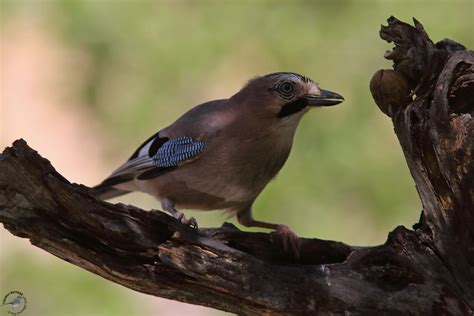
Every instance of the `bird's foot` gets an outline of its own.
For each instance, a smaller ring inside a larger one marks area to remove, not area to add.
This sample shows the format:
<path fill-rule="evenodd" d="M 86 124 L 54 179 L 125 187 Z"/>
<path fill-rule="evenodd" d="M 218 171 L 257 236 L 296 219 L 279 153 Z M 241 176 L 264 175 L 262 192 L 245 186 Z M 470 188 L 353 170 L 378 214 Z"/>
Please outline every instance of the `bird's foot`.
<path fill-rule="evenodd" d="M 175 216 L 176 220 L 177 219 L 183 224 L 192 228 L 196 230 L 198 230 L 198 225 L 196 219 L 193 217 L 192 217 L 188 219 L 185 217 L 184 213 L 180 212 L 177 212 Z"/>
<path fill-rule="evenodd" d="M 301 243 L 301 242 L 298 236 L 286 225 L 278 225 L 275 231 L 282 237 L 283 245 L 285 251 L 290 252 L 290 251 L 294 253 L 294 255 L 298 258 L 300 257 Z"/>

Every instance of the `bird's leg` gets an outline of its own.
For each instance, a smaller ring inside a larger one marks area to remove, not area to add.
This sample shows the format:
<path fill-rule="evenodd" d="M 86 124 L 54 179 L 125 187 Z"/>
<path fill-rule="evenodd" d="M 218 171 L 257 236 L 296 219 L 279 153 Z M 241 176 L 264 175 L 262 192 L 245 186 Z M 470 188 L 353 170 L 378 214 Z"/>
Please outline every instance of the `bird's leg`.
<path fill-rule="evenodd" d="M 298 258 L 300 254 L 300 241 L 297 235 L 286 225 L 269 223 L 253 219 L 252 214 L 251 206 L 250 206 L 238 212 L 237 215 L 238 222 L 242 225 L 248 227 L 257 227 L 271 229 L 276 231 L 282 238 L 283 244 L 285 251 L 289 251 L 291 247 L 291 249 Z"/>
<path fill-rule="evenodd" d="M 174 201 L 166 198 L 161 201 L 162 207 L 165 211 L 169 212 L 169 213 L 183 224 L 191 227 L 195 229 L 199 229 L 198 228 L 197 222 L 194 217 L 187 219 L 183 213 L 175 209 L 174 205 L 175 205 Z"/>

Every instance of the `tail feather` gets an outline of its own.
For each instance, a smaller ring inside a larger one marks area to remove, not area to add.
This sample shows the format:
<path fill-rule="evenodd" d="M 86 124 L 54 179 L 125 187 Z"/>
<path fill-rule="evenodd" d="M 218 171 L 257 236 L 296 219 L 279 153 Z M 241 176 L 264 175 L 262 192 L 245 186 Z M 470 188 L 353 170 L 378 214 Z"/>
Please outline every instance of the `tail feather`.
<path fill-rule="evenodd" d="M 105 200 L 120 196 L 126 194 L 131 192 L 129 191 L 128 191 L 117 189 L 113 187 L 100 187 L 100 185 L 94 187 L 93 188 L 100 198 L 101 199 Z"/>
<path fill-rule="evenodd" d="M 130 191 L 123 190 L 115 188 L 115 185 L 129 181 L 134 178 L 133 176 L 127 175 L 122 175 L 120 176 L 112 177 L 105 180 L 100 184 L 93 187 L 95 191 L 101 199 L 108 199 L 130 193 Z"/>

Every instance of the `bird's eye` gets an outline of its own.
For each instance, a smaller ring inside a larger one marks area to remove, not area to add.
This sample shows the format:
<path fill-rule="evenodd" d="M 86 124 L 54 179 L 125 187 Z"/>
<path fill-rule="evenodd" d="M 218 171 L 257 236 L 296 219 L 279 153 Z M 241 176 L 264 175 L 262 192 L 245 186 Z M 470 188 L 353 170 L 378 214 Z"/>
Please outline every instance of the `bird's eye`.
<path fill-rule="evenodd" d="M 295 88 L 294 85 L 294 83 L 286 81 L 278 85 L 277 90 L 283 98 L 290 98 L 293 96 Z"/>
<path fill-rule="evenodd" d="M 294 89 L 293 85 L 292 84 L 288 82 L 284 82 L 281 86 L 281 91 L 285 93 L 291 93 Z"/>

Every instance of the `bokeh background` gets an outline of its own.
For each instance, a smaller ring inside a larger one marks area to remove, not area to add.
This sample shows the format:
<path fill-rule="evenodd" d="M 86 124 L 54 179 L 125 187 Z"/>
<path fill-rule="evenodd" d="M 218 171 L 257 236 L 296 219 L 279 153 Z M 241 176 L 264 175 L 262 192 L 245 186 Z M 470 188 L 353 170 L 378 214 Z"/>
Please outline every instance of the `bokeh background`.
<path fill-rule="evenodd" d="M 21 137 L 48 159 L 69 181 L 91 185 L 97 183 L 124 160 L 149 135 L 166 126 L 191 106 L 208 100 L 230 97 L 251 77 L 276 71 L 293 71 L 309 76 L 325 88 L 341 93 L 347 100 L 339 106 L 314 111 L 305 117 L 298 130 L 290 159 L 275 181 L 270 184 L 257 201 L 254 215 L 260 219 L 290 225 L 299 235 L 337 240 L 356 245 L 374 245 L 384 242 L 388 232 L 398 225 L 410 226 L 418 220 L 421 207 L 411 178 L 389 120 L 376 107 L 370 96 L 367 83 L 378 68 L 391 68 L 391 63 L 383 59 L 383 52 L 391 46 L 378 38 L 379 28 L 391 14 L 410 23 L 413 16 L 420 20 L 434 41 L 448 37 L 474 48 L 474 1 L 363 1 L 138 1 L 87 0 L 81 1 L 1 0 L 1 93 L 0 128 L 2 149 Z M 218 315 L 224 313 L 140 294 L 111 283 L 56 258 L 30 245 L 28 241 L 13 237 L 2 226 L 0 234 L 0 299 L 11 290 L 21 290 L 29 301 L 24 315 Z M 219 226 L 226 218 L 218 212 L 186 212 L 196 217 L 201 226 Z M 139 193 L 114 200 L 155 209 L 159 203 Z"/>

